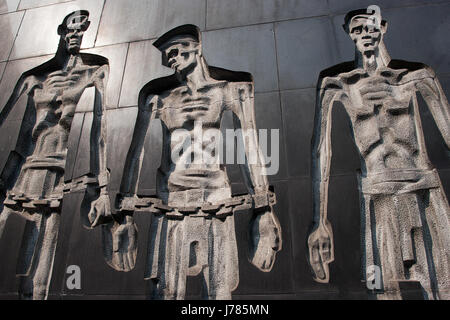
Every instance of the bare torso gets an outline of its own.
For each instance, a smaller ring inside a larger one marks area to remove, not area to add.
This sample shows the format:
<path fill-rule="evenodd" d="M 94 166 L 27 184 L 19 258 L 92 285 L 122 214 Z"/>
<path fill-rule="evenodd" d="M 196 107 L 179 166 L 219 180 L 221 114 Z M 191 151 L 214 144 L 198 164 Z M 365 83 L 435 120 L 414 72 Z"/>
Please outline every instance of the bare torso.
<path fill-rule="evenodd" d="M 416 83 L 422 79 L 420 71 L 409 72 L 405 69 L 399 70 L 384 68 L 373 75 L 355 76 L 353 71 L 343 76 L 347 79 L 346 93 L 349 98 L 349 103 L 345 104 L 352 123 L 354 138 L 365 166 L 367 174 L 383 172 L 392 169 L 430 169 L 431 165 L 428 159 L 423 143 L 423 135 L 420 129 L 420 116 L 418 112 L 416 93 Z"/>
<path fill-rule="evenodd" d="M 73 68 L 68 71 L 58 71 L 48 74 L 35 85 L 29 94 L 33 101 L 36 112 L 36 120 L 33 128 L 32 135 L 34 146 L 32 154 L 27 158 L 22 171 L 14 188 L 14 192 L 23 194 L 30 198 L 50 198 L 60 196 L 63 186 L 64 172 L 67 153 L 67 147 L 70 130 L 77 105 L 85 89 L 94 85 L 94 73 L 100 68 L 96 66 L 87 66 L 79 59 Z"/>
<path fill-rule="evenodd" d="M 223 112 L 233 103 L 232 87 L 236 84 L 212 80 L 197 88 L 191 89 L 186 86 L 181 86 L 172 90 L 166 94 L 160 96 L 161 101 L 160 108 L 156 111 L 163 124 L 163 153 L 158 178 L 158 194 L 172 205 L 192 205 L 205 202 L 214 202 L 231 196 L 231 190 L 225 167 L 220 163 L 215 144 L 220 134 L 220 126 Z"/>

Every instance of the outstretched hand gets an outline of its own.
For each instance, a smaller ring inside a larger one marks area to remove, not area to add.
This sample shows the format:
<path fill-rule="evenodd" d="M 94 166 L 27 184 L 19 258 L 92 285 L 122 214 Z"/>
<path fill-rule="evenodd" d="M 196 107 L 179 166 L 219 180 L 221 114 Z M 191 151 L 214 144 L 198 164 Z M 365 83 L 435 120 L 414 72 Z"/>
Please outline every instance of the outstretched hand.
<path fill-rule="evenodd" d="M 250 223 L 250 259 L 251 263 L 264 272 L 269 272 L 273 267 L 277 252 L 281 250 L 282 243 L 281 236 L 281 228 L 278 221 L 271 207 L 264 212 L 256 215 Z"/>
<path fill-rule="evenodd" d="M 333 235 L 331 225 L 327 220 L 326 222 L 317 224 L 318 225 L 308 238 L 309 254 L 309 262 L 315 276 L 315 281 L 323 283 L 329 283 L 329 264 L 334 261 L 334 250 Z"/>
<path fill-rule="evenodd" d="M 123 222 L 119 223 L 115 221 L 112 223 L 103 226 L 103 246 L 105 258 L 109 265 L 116 270 L 126 272 L 133 270 L 135 266 L 137 254 L 137 244 L 138 230 L 133 218 L 130 216 L 126 216 Z"/>

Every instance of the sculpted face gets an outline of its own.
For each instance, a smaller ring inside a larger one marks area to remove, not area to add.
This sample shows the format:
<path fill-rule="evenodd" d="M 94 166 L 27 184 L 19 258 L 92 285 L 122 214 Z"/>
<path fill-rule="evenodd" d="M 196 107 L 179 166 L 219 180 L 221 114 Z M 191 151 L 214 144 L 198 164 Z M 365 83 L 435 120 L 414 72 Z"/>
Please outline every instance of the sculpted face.
<path fill-rule="evenodd" d="M 381 17 L 373 16 L 375 15 L 359 15 L 354 17 L 350 22 L 347 30 L 352 40 L 354 41 L 357 48 L 361 53 L 373 52 L 377 49 L 383 37 L 386 30 L 385 26 L 381 22 Z"/>
<path fill-rule="evenodd" d="M 61 35 L 64 39 L 67 51 L 73 54 L 77 54 L 80 50 L 83 37 L 84 33 L 88 28 L 90 24 L 88 20 L 88 16 L 75 13 L 69 17 L 62 27 L 63 31 Z"/>
<path fill-rule="evenodd" d="M 186 36 L 181 36 L 173 39 L 166 45 L 163 51 L 163 55 L 164 63 L 167 67 L 174 69 L 178 73 L 184 73 L 194 68 L 197 64 L 197 57 L 200 53 L 200 46 L 198 42 L 194 39 L 190 37 Z"/>

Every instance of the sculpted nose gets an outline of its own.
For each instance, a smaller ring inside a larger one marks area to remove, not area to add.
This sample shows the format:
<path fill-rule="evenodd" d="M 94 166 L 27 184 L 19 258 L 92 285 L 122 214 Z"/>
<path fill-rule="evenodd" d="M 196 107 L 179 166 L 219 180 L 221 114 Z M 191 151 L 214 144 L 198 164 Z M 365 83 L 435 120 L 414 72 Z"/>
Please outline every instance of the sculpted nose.
<path fill-rule="evenodd" d="M 370 33 L 369 27 L 367 26 L 363 28 L 361 32 L 362 39 L 369 39 L 371 38 Z"/>

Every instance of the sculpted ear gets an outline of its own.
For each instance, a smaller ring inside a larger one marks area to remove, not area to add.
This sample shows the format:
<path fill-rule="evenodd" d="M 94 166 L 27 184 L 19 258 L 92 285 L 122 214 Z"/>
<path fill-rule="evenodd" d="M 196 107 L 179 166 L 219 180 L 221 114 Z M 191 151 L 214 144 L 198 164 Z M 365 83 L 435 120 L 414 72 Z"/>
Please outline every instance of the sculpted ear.
<path fill-rule="evenodd" d="M 59 35 L 61 36 L 65 33 L 66 29 L 63 25 L 59 25 L 57 30 L 58 34 Z"/>
<path fill-rule="evenodd" d="M 86 31 L 89 27 L 91 23 L 91 21 L 86 21 L 83 27 L 83 31 Z"/>
<path fill-rule="evenodd" d="M 342 27 L 343 28 L 345 32 L 349 34 L 349 31 L 348 24 L 343 24 Z"/>
<path fill-rule="evenodd" d="M 381 30 L 384 35 L 387 31 L 388 27 L 388 22 L 384 20 L 382 20 L 381 25 Z"/>

